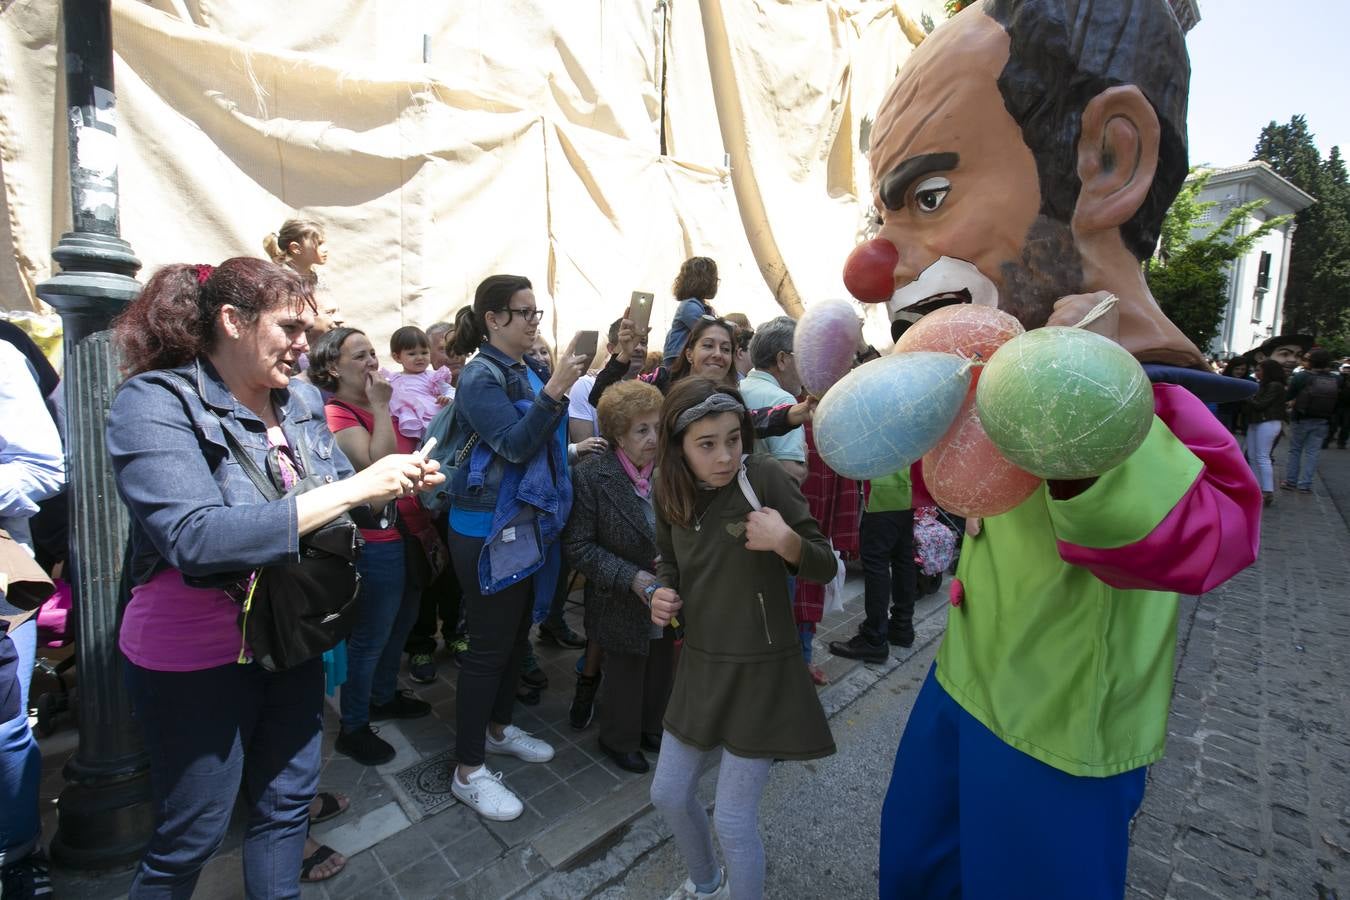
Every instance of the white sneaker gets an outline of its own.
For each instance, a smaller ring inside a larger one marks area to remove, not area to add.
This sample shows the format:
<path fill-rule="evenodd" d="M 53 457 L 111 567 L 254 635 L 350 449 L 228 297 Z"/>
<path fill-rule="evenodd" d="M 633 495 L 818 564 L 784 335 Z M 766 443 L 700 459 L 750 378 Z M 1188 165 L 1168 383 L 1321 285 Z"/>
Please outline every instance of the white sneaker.
<path fill-rule="evenodd" d="M 728 880 L 725 869 L 719 869 L 720 883 L 717 889 L 710 893 L 700 893 L 691 879 L 686 879 L 683 885 L 670 896 L 667 900 L 721 900 L 730 896 Z"/>
<path fill-rule="evenodd" d="M 507 725 L 501 740 L 494 739 L 489 731 L 486 737 L 486 751 L 491 753 L 511 755 L 527 762 L 541 763 L 550 761 L 554 756 L 554 748 L 543 740 L 533 737 L 528 733 L 513 725 Z"/>
<path fill-rule="evenodd" d="M 467 784 L 461 784 L 457 770 L 453 772 L 451 781 L 452 794 L 460 801 L 483 817 L 495 821 L 512 821 L 523 813 L 523 803 L 512 791 L 501 783 L 502 773 L 492 773 L 482 766 L 468 777 Z"/>

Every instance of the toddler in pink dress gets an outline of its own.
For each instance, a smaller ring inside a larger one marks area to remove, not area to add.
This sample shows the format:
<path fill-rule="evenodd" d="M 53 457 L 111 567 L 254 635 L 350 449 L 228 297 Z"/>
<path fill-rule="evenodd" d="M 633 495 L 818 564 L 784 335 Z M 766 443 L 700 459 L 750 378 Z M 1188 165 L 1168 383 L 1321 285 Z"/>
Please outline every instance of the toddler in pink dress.
<path fill-rule="evenodd" d="M 422 440 L 432 417 L 454 397 L 453 377 L 449 367 L 432 369 L 430 345 L 426 332 L 415 326 L 404 326 L 395 331 L 390 340 L 391 357 L 402 367 L 401 371 L 386 373 L 393 389 L 390 410 L 400 433 L 416 440 Z"/>

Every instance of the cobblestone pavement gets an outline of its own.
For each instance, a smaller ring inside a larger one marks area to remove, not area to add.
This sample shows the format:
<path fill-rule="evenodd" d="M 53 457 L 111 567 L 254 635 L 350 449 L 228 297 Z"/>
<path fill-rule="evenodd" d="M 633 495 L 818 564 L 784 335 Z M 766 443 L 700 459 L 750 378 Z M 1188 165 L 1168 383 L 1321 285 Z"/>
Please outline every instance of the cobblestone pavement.
<path fill-rule="evenodd" d="M 1343 513 L 1350 510 L 1350 452 L 1333 449 L 1322 454 L 1320 479 L 1311 495 L 1280 491 L 1264 517 L 1260 561 L 1196 603 L 1187 602 L 1179 642 L 1179 662 L 1166 757 L 1152 768 L 1142 810 L 1134 822 L 1128 898 L 1350 898 L 1350 572 L 1350 536 Z"/>

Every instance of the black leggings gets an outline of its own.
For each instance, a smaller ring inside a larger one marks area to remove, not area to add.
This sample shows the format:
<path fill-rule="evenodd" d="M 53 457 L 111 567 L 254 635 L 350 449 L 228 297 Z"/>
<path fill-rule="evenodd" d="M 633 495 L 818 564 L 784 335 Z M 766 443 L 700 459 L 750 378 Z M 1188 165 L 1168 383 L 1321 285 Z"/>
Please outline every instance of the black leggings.
<path fill-rule="evenodd" d="M 486 730 L 490 722 L 501 725 L 511 725 L 518 677 L 527 651 L 534 596 L 534 578 L 530 577 L 485 598 L 479 590 L 478 563 L 485 539 L 460 535 L 452 527 L 448 534 L 451 559 L 463 591 L 462 603 L 469 648 L 461 657 L 456 703 L 456 760 L 461 765 L 473 767 L 484 763 Z"/>

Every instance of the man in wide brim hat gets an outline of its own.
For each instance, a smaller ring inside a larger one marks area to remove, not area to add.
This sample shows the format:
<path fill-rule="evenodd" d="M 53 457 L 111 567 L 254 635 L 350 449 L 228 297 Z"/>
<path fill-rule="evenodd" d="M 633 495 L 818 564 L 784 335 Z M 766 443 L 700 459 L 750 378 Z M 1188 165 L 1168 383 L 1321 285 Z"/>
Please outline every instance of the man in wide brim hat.
<path fill-rule="evenodd" d="M 1277 360 L 1289 374 L 1297 365 L 1301 356 L 1313 346 L 1314 340 L 1312 336 L 1301 334 L 1286 334 L 1272 336 L 1258 346 L 1244 354 L 1252 359 L 1256 365 L 1268 358 Z"/>

